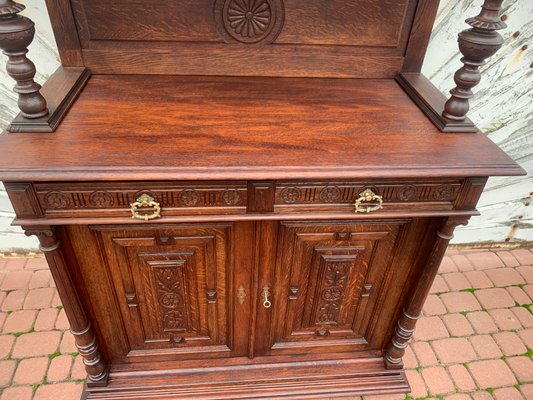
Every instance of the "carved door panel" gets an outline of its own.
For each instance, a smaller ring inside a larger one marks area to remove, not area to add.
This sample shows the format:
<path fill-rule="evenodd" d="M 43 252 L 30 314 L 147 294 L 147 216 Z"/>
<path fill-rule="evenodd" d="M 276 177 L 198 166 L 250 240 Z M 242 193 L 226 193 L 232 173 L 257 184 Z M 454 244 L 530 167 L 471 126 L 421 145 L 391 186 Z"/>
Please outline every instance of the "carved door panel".
<path fill-rule="evenodd" d="M 197 225 L 148 228 L 139 227 L 131 228 L 95 227 L 100 241 L 100 247 L 104 249 L 107 265 L 114 283 L 115 293 L 120 309 L 123 323 L 130 347 L 129 357 L 153 355 L 169 355 L 173 357 L 196 358 L 208 352 L 210 357 L 233 356 L 246 349 L 232 349 L 230 299 L 228 295 L 232 290 L 231 247 L 233 226 L 229 224 L 219 224 Z"/>
<path fill-rule="evenodd" d="M 314 223 L 282 222 L 279 235 L 277 264 L 272 291 L 271 335 L 269 354 L 283 354 L 321 352 L 336 352 L 374 349 L 372 329 L 377 317 L 377 306 L 386 289 L 387 273 L 393 256 L 395 242 L 405 221 L 389 221 L 385 223 L 377 222 L 352 223 L 338 222 L 318 222 Z"/>

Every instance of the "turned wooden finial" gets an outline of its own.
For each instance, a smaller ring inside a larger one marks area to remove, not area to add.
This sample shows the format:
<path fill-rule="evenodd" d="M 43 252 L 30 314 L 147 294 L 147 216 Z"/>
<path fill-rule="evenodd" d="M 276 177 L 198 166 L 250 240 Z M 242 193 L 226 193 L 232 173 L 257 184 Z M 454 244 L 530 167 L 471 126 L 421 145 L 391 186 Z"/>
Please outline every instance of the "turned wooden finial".
<path fill-rule="evenodd" d="M 33 21 L 26 17 L 17 14 L 26 7 L 11 0 L 0 0 L 0 48 L 8 58 L 7 67 L 7 73 L 17 82 L 14 90 L 19 96 L 18 105 L 23 116 L 27 118 L 39 118 L 48 114 L 47 104 L 40 92 L 41 86 L 34 81 L 36 70 L 35 65 L 26 56 L 28 50 L 27 48 L 33 40 L 35 33 L 35 29 Z"/>
<path fill-rule="evenodd" d="M 499 15 L 503 0 L 485 0 L 481 13 L 477 16 L 464 21 L 472 27 L 459 33 L 459 48 L 464 57 L 460 60 L 465 65 L 455 73 L 454 79 L 457 86 L 450 91 L 451 95 L 450 99 L 446 102 L 444 111 L 442 115 L 448 119 L 456 121 L 463 121 L 469 109 L 469 99 L 473 97 L 473 93 L 471 89 L 480 82 L 481 76 L 479 68 L 486 63 L 486 59 L 494 55 L 502 45 L 504 41 L 501 35 L 495 31 L 506 28 L 506 24 L 502 21 Z"/>

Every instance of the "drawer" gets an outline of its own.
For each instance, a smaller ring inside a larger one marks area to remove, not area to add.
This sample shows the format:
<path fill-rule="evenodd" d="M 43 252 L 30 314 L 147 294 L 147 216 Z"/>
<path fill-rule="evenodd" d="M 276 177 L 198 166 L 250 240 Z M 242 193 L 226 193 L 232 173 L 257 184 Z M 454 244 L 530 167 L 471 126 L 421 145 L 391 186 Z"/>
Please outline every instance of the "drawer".
<path fill-rule="evenodd" d="M 390 182 L 386 181 L 377 183 L 349 181 L 337 182 L 313 182 L 299 183 L 287 181 L 277 183 L 275 195 L 275 211 L 281 213 L 293 213 L 314 211 L 319 212 L 354 212 L 356 200 L 360 199 L 360 212 L 364 213 L 368 206 L 379 206 L 381 201 L 382 208 L 374 210 L 371 207 L 372 213 L 397 211 L 430 210 L 452 210 L 460 192 L 462 182 L 458 180 L 442 180 L 435 182 Z M 377 197 L 368 202 L 363 198 L 362 193 Z"/>
<path fill-rule="evenodd" d="M 162 216 L 205 214 L 241 214 L 246 213 L 247 196 L 247 182 L 225 182 L 221 181 L 196 183 L 186 182 L 137 182 L 75 183 L 34 183 L 35 193 L 38 201 L 45 216 L 66 217 L 99 216 L 114 216 L 118 217 L 131 216 L 131 205 L 137 201 L 144 193 L 159 204 Z M 146 207 L 138 206 L 138 215 L 144 215 L 153 211 L 153 207 Z"/>
<path fill-rule="evenodd" d="M 308 180 L 292 181 L 238 181 L 114 182 L 60 182 L 6 183 L 6 188 L 19 219 L 26 223 L 30 219 L 65 220 L 75 218 L 90 221 L 95 219 L 126 223 L 135 214 L 139 220 L 194 220 L 198 218 L 227 220 L 230 215 L 236 219 L 275 218 L 364 218 L 368 214 L 385 217 L 446 214 L 453 212 L 475 211 L 475 205 L 485 184 L 485 179 L 466 179 L 401 180 L 315 181 Z M 362 193 L 369 194 L 367 198 Z"/>

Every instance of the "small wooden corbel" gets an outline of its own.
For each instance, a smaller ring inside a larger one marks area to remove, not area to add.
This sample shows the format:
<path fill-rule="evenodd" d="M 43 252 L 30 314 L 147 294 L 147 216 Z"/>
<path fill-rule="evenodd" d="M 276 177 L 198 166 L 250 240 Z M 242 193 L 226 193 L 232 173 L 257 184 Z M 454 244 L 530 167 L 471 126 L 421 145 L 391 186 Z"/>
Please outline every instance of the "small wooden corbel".
<path fill-rule="evenodd" d="M 459 48 L 464 57 L 460 60 L 465 64 L 455 73 L 454 80 L 457 86 L 450 91 L 451 96 L 445 104 L 443 113 L 442 114 L 446 119 L 459 122 L 466 120 L 466 115 L 469 110 L 469 99 L 473 97 L 472 88 L 476 86 L 481 80 L 481 75 L 478 69 L 485 64 L 487 59 L 495 54 L 501 47 L 504 42 L 502 36 L 495 31 L 506 28 L 506 24 L 501 20 L 500 12 L 503 0 L 485 0 L 481 12 L 478 16 L 468 19 L 464 21 L 472 27 L 459 33 Z"/>
<path fill-rule="evenodd" d="M 48 115 L 47 102 L 40 92 L 41 86 L 34 81 L 36 70 L 35 66 L 32 61 L 26 57 L 28 50 L 27 48 L 33 40 L 35 33 L 35 27 L 33 21 L 26 17 L 18 14 L 26 7 L 11 0 L 0 0 L 0 48 L 8 58 L 7 67 L 7 72 L 16 82 L 14 90 L 19 95 L 18 106 L 23 116 L 29 119 L 35 119 Z"/>

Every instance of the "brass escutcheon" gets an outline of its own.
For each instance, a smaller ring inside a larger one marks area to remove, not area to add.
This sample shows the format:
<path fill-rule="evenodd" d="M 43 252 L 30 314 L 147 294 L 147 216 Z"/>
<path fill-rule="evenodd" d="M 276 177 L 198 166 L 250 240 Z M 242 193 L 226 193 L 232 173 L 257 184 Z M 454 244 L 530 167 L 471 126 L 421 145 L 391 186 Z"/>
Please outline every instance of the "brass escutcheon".
<path fill-rule="evenodd" d="M 244 287 L 242 286 L 244 285 L 240 285 L 237 291 L 237 296 L 239 304 L 244 304 L 246 296 L 246 292 Z"/>

